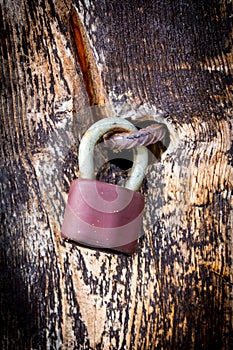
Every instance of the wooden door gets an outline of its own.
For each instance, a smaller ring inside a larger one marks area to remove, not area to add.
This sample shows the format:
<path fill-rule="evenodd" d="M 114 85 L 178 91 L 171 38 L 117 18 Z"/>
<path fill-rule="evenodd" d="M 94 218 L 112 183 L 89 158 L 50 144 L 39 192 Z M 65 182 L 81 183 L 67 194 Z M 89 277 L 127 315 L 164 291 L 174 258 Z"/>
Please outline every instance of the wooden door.
<path fill-rule="evenodd" d="M 1 101 L 0 106 L 1 128 L 1 236 L 0 243 L 1 349 L 141 349 L 197 349 L 225 350 L 233 347 L 232 262 L 233 183 L 232 166 L 233 140 L 232 129 L 232 2 L 227 0 L 217 1 L 143 1 L 73 0 L 74 4 L 93 54 L 92 69 L 98 74 L 90 81 L 105 94 L 92 103 L 109 102 L 122 115 L 131 111 L 140 118 L 151 116 L 156 120 L 162 120 L 169 127 L 170 143 L 160 159 L 149 165 L 142 191 L 147 199 L 143 222 L 144 236 L 140 239 L 137 251 L 132 257 L 89 249 L 61 239 L 60 230 L 70 183 L 78 175 L 77 162 L 77 150 L 81 135 L 92 122 L 85 76 L 82 72 L 71 25 L 71 1 L 52 0 L 28 1 L 1 0 L 1 44 L 0 63 Z"/>

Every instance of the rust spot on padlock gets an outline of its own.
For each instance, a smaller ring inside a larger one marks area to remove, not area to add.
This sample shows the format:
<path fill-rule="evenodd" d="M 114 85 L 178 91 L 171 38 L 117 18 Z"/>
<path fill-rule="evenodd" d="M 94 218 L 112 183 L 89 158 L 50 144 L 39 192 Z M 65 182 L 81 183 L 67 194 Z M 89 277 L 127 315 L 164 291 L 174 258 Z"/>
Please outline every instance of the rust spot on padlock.
<path fill-rule="evenodd" d="M 70 190 L 64 220 L 62 227 L 62 236 L 87 246 L 114 250 L 120 252 L 131 254 L 136 250 L 138 238 L 141 236 L 141 224 L 144 206 L 144 198 L 137 190 L 143 180 L 148 161 L 148 155 L 146 147 L 138 147 L 134 152 L 134 162 L 129 180 L 126 182 L 125 187 L 122 187 L 94 180 L 94 174 L 93 153 L 95 144 L 102 135 L 117 125 L 128 131 L 132 131 L 136 128 L 129 122 L 119 118 L 106 118 L 96 123 L 86 132 L 81 141 L 79 151 L 79 162 L 80 178 L 72 182 Z"/>

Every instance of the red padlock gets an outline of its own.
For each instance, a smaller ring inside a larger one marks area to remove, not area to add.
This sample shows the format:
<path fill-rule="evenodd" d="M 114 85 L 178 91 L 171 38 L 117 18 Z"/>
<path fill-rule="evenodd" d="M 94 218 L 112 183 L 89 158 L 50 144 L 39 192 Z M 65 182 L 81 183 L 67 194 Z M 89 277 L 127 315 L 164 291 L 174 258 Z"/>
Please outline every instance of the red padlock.
<path fill-rule="evenodd" d="M 79 149 L 79 167 L 80 175 L 79 179 L 73 181 L 71 185 L 62 228 L 62 236 L 87 246 L 105 249 L 109 249 L 120 252 L 131 254 L 137 249 L 137 241 L 141 234 L 141 224 L 144 206 L 144 198 L 140 193 L 136 191 L 141 185 L 148 162 L 148 155 L 146 147 L 137 147 L 134 151 L 134 160 L 130 178 L 123 187 L 94 180 L 94 170 L 93 155 L 94 147 L 99 138 L 107 132 L 112 130 L 135 131 L 135 126 L 126 120 L 118 118 L 107 118 L 99 121 L 91 126 L 82 138 Z"/>

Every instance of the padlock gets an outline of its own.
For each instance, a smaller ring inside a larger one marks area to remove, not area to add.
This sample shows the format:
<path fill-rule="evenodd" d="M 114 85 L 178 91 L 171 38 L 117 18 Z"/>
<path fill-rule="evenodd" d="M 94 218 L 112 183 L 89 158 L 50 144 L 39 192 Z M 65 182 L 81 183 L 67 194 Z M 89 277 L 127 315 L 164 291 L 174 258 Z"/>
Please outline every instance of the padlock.
<path fill-rule="evenodd" d="M 93 154 L 95 145 L 104 134 L 110 131 L 133 131 L 137 130 L 135 126 L 128 121 L 117 117 L 101 119 L 91 126 L 84 135 L 80 142 L 79 151 L 79 178 L 73 181 L 70 189 L 61 232 L 63 237 L 71 240 L 86 246 L 110 250 L 130 254 L 134 253 L 137 247 L 138 238 L 141 236 L 141 227 L 144 205 L 144 197 L 137 191 L 142 183 L 148 163 L 148 153 L 147 148 L 142 146 L 138 147 L 133 150 L 133 164 L 130 176 L 124 187 L 102 182 L 95 180 Z"/>

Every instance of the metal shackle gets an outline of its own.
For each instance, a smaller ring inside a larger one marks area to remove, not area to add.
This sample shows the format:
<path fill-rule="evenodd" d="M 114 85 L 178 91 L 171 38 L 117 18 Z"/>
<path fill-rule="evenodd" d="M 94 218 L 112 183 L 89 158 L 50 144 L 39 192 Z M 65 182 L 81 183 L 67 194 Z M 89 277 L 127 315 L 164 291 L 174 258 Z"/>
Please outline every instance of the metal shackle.
<path fill-rule="evenodd" d="M 136 131 L 137 129 L 133 124 L 126 120 L 118 117 L 111 117 L 102 119 L 93 124 L 86 132 L 82 138 L 80 143 L 79 150 L 79 171 L 81 179 L 82 178 L 94 180 L 95 179 L 94 170 L 94 161 L 93 157 L 94 149 L 95 145 L 102 136 L 106 133 L 110 131 L 118 130 L 127 131 Z M 131 190 L 136 191 L 138 190 L 144 178 L 148 163 L 148 151 L 146 147 L 142 146 L 137 146 L 133 151 L 133 165 L 131 170 L 131 174 L 124 187 Z"/>

